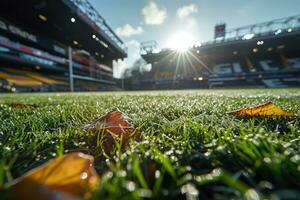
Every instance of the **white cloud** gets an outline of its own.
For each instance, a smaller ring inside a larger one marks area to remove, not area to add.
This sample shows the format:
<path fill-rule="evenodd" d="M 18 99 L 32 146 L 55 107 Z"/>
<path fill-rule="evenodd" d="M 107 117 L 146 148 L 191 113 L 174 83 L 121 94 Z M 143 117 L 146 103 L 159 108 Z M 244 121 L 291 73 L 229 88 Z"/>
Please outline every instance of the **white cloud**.
<path fill-rule="evenodd" d="M 189 4 L 191 5 L 187 5 L 182 7 L 177 10 L 177 16 L 181 19 L 183 19 L 189 16 L 194 13 L 197 13 L 198 11 L 198 9 L 196 5 L 194 4 Z"/>
<path fill-rule="evenodd" d="M 113 63 L 113 69 L 114 77 L 118 78 L 122 77 L 125 70 L 132 67 L 135 61 L 139 59 L 140 57 L 140 50 L 139 48 L 140 44 L 138 41 L 134 40 L 130 40 L 125 42 L 128 48 L 128 55 L 130 55 L 129 57 L 121 61 L 116 62 L 115 60 Z"/>
<path fill-rule="evenodd" d="M 130 46 L 139 47 L 140 43 L 138 41 L 134 40 L 131 40 L 124 43 L 128 46 Z"/>
<path fill-rule="evenodd" d="M 121 37 L 129 37 L 133 35 L 138 35 L 143 33 L 144 32 L 142 27 L 139 26 L 135 28 L 136 27 L 134 27 L 129 24 L 126 24 L 122 27 L 118 27 L 115 32 L 116 32 L 117 35 Z"/>
<path fill-rule="evenodd" d="M 186 29 L 192 32 L 196 30 L 195 29 L 198 27 L 198 23 L 196 19 L 192 17 L 190 17 L 185 20 Z"/>
<path fill-rule="evenodd" d="M 123 74 L 127 67 L 127 64 L 126 60 L 121 60 L 123 61 L 113 61 L 113 74 L 115 78 L 120 78 L 124 75 Z"/>
<path fill-rule="evenodd" d="M 163 23 L 167 16 L 167 13 L 165 9 L 161 8 L 159 8 L 155 2 L 152 1 L 142 9 L 142 15 L 143 13 L 145 23 L 149 25 L 159 25 Z"/>

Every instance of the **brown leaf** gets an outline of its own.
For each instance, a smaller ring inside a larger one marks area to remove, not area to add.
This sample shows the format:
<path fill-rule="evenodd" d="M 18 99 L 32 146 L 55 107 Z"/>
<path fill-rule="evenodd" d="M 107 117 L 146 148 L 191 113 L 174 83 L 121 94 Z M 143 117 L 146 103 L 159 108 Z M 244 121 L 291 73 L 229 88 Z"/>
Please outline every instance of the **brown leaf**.
<path fill-rule="evenodd" d="M 30 171 L 13 183 L 11 190 L 12 199 L 28 199 L 35 200 L 78 199 L 82 199 L 88 196 L 91 188 L 97 184 L 99 178 L 93 166 L 93 157 L 82 153 L 71 153 L 64 156 L 53 159 L 42 165 Z"/>
<path fill-rule="evenodd" d="M 106 114 L 107 115 L 102 116 L 95 121 L 91 123 L 84 126 L 83 128 L 85 131 L 92 130 L 104 130 L 104 132 L 118 136 L 123 136 L 125 139 L 130 137 L 130 135 L 128 135 L 134 131 L 134 126 L 129 122 L 129 118 L 122 112 L 117 109 L 115 109 Z"/>
<path fill-rule="evenodd" d="M 273 103 L 272 102 L 268 102 L 254 107 L 245 108 L 231 112 L 227 113 L 228 114 L 236 116 L 247 117 L 267 116 L 280 116 L 289 117 L 294 116 L 294 114 L 290 112 L 288 112 L 279 107 Z"/>

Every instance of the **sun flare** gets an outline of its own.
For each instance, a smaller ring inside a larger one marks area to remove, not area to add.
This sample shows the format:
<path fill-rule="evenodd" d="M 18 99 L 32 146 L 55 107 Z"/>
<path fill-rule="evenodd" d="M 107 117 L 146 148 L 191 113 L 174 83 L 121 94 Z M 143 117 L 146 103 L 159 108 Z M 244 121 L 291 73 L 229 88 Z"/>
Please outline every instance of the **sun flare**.
<path fill-rule="evenodd" d="M 183 32 L 178 32 L 173 35 L 168 42 L 168 47 L 174 50 L 181 52 L 186 52 L 191 46 L 195 44 L 195 41 L 191 34 L 187 33 L 189 32 L 181 31 Z"/>

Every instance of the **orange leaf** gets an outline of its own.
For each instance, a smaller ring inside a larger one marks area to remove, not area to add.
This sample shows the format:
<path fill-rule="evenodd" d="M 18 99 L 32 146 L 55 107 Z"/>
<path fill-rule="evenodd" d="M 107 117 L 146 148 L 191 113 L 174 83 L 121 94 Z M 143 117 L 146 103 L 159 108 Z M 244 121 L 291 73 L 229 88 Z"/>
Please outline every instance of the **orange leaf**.
<path fill-rule="evenodd" d="M 124 136 L 124 138 L 128 138 L 129 136 L 128 134 L 132 132 L 134 130 L 134 126 L 128 121 L 129 119 L 125 114 L 117 109 L 115 109 L 110 112 L 103 116 L 102 116 L 95 121 L 90 124 L 85 125 L 83 128 L 85 130 L 104 130 L 104 132 L 119 136 Z"/>
<path fill-rule="evenodd" d="M 91 187 L 95 186 L 99 179 L 98 175 L 93 167 L 93 157 L 82 153 L 70 153 L 70 154 L 53 159 L 38 167 L 30 171 L 14 182 L 11 188 L 11 194 L 14 199 L 49 200 L 64 199 L 82 199 L 88 195 Z"/>
<path fill-rule="evenodd" d="M 279 107 L 273 103 L 271 102 L 267 102 L 269 103 L 262 104 L 254 107 L 246 108 L 245 108 L 231 112 L 228 113 L 228 114 L 236 116 L 247 117 L 268 116 L 280 116 L 289 117 L 294 116 L 294 114 L 290 112 L 288 112 Z"/>

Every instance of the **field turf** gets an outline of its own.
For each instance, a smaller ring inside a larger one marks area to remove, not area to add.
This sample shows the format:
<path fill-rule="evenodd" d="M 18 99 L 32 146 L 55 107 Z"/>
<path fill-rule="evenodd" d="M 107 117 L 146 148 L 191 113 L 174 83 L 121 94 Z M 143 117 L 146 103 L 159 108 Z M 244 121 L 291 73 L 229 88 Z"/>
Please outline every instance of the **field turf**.
<path fill-rule="evenodd" d="M 26 172 L 54 157 L 74 151 L 78 151 L 95 156 L 95 166 L 102 179 L 93 197 L 97 199 L 197 199 L 300 199 L 300 89 L 249 90 L 206 90 L 100 93 L 52 94 L 0 94 L 0 189 L 0 197 L 4 198 L 9 189 L 8 185 L 14 179 L 21 176 Z M 108 151 L 103 149 L 101 137 L 83 131 L 81 127 L 116 107 L 125 113 L 131 118 L 141 135 L 140 141 L 132 141 L 123 149 L 116 140 L 114 147 Z M 297 116 L 293 118 L 236 118 L 225 113 L 239 108 L 263 103 L 271 101 L 287 110 L 294 112 Z"/>

